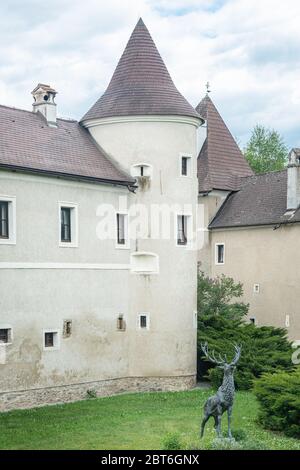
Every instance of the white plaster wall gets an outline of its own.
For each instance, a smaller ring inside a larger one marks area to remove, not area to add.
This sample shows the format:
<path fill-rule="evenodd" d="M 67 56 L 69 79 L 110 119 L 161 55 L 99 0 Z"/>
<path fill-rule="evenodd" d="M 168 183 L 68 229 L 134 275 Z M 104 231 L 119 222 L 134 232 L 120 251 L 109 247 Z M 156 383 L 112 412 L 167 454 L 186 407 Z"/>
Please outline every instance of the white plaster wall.
<path fill-rule="evenodd" d="M 300 277 L 300 254 L 298 247 L 300 228 L 299 224 L 293 224 L 273 230 L 273 226 L 269 227 L 212 231 L 211 236 L 211 248 L 210 252 L 213 277 L 223 274 L 233 277 L 237 281 L 243 282 L 244 290 L 244 301 L 250 304 L 249 317 L 255 317 L 258 325 L 270 325 L 285 328 L 286 315 L 290 315 L 290 326 L 288 330 L 289 337 L 293 340 L 300 340 L 300 313 L 299 309 L 300 287 L 299 281 Z M 214 252 L 215 243 L 225 242 L 225 265 L 215 265 Z M 260 293 L 254 293 L 254 284 L 260 284 Z"/>
<path fill-rule="evenodd" d="M 15 390 L 129 376 L 129 334 L 115 330 L 117 314 L 123 313 L 128 322 L 129 288 L 129 252 L 115 249 L 115 240 L 99 240 L 96 235 L 97 218 L 96 214 L 97 206 L 104 202 L 118 206 L 118 196 L 129 192 L 125 189 L 61 180 L 50 178 L 17 174 L 1 171 L 0 176 L 0 195 L 16 196 L 17 220 L 17 245 L 0 245 L 0 326 L 10 324 L 13 329 L 13 344 L 4 346 L 6 353 L 6 364 L 0 364 L 0 391 Z M 79 226 L 79 248 L 59 248 L 59 230 L 58 201 L 66 201 L 78 204 Z M 43 351 L 43 329 L 59 329 L 61 334 L 65 319 L 72 319 L 73 332 L 70 338 L 60 338 L 60 349 L 56 351 Z M 31 268 L 14 269 L 15 263 L 24 268 L 24 263 L 30 263 Z M 48 269 L 49 264 L 55 263 L 60 269 Z M 76 263 L 76 269 L 65 269 L 71 263 Z M 94 265 L 107 268 L 94 270 Z"/>
<path fill-rule="evenodd" d="M 136 244 L 132 243 L 131 249 L 156 253 L 159 257 L 160 270 L 159 275 L 132 275 L 130 286 L 130 317 L 134 320 L 139 312 L 150 312 L 151 326 L 149 331 L 132 331 L 130 343 L 130 369 L 132 375 L 184 375 L 196 373 L 196 331 L 193 319 L 196 308 L 196 289 L 197 251 L 176 246 L 174 225 L 172 221 L 173 237 L 169 240 L 154 240 L 149 232 L 149 239 L 138 239 Z M 193 226 L 194 232 L 196 228 L 196 212 L 198 187 L 196 158 L 197 160 L 197 126 L 186 123 L 154 121 L 148 122 L 142 121 L 101 124 L 88 128 L 95 140 L 116 160 L 128 171 L 131 165 L 142 162 L 151 164 L 153 168 L 153 177 L 148 191 L 138 190 L 136 195 L 131 195 L 131 201 L 143 204 L 149 208 L 151 204 L 192 204 Z M 180 177 L 180 157 L 182 153 L 192 156 L 192 177 Z"/>

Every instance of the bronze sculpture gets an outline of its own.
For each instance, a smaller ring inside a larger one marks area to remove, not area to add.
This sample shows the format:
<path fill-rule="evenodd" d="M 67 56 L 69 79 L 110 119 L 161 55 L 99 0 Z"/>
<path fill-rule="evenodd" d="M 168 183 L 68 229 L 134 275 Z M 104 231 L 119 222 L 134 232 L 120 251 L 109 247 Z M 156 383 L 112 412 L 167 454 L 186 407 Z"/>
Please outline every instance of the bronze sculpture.
<path fill-rule="evenodd" d="M 208 354 L 208 346 L 206 342 L 205 344 L 201 344 L 201 348 L 206 358 L 217 365 L 224 370 L 223 381 L 216 394 L 208 398 L 204 406 L 204 415 L 201 426 L 201 437 L 203 437 L 205 425 L 209 418 L 213 417 L 215 421 L 215 427 L 218 437 L 221 438 L 221 418 L 224 412 L 227 411 L 228 419 L 228 435 L 229 439 L 232 439 L 231 426 L 231 417 L 235 391 L 234 379 L 233 377 L 237 362 L 239 361 L 241 353 L 241 346 L 234 345 L 235 355 L 232 361 L 229 364 L 225 354 L 223 358 L 219 353 L 217 359 L 213 350 L 212 354 Z"/>

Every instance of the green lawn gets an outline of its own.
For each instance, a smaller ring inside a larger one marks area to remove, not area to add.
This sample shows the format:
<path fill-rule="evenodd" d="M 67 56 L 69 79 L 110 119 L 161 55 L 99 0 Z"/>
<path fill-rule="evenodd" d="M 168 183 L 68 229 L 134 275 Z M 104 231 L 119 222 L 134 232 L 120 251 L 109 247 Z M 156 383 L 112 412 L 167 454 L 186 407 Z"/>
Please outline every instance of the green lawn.
<path fill-rule="evenodd" d="M 205 437 L 201 442 L 198 433 L 204 400 L 213 392 L 199 389 L 185 392 L 131 394 L 83 401 L 70 404 L 44 407 L 31 410 L 23 410 L 0 414 L 0 449 L 164 449 L 164 441 L 168 434 L 177 433 L 184 448 L 192 448 L 197 449 L 210 448 L 215 438 L 212 419 L 207 425 Z M 249 449 L 258 444 L 268 449 L 300 449 L 300 441 L 288 438 L 263 430 L 256 422 L 258 407 L 255 397 L 250 392 L 238 392 L 233 414 L 232 429 L 243 437 L 244 447 L 249 443 Z M 225 431 L 227 421 L 224 417 L 223 426 Z"/>

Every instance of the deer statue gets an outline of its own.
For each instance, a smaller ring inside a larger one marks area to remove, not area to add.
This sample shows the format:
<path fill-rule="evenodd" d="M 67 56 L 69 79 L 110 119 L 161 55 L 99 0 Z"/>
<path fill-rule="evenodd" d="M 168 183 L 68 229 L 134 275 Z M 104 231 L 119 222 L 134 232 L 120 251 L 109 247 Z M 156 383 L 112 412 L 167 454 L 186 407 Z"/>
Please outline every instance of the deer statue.
<path fill-rule="evenodd" d="M 234 402 L 235 388 L 233 374 L 241 354 L 241 346 L 234 345 L 235 355 L 232 362 L 228 363 L 227 356 L 222 357 L 219 353 L 217 359 L 214 350 L 210 355 L 208 352 L 208 346 L 206 342 L 205 344 L 201 344 L 201 348 L 206 358 L 220 367 L 224 372 L 223 381 L 216 394 L 208 398 L 204 406 L 204 415 L 201 426 L 201 439 L 203 436 L 205 426 L 210 417 L 214 418 L 216 431 L 219 438 L 221 437 L 221 418 L 224 412 L 227 411 L 228 417 L 228 437 L 232 440 L 231 427 L 231 418 L 233 403 Z"/>

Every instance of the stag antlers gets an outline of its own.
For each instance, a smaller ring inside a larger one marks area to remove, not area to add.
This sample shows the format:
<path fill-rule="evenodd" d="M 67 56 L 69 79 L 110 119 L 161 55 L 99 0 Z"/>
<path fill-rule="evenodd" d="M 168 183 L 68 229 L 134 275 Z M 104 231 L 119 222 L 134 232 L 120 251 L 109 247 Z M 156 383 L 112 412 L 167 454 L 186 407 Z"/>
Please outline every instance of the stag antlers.
<path fill-rule="evenodd" d="M 220 353 L 217 354 L 218 356 L 218 360 L 216 357 L 216 353 L 213 350 L 211 354 L 209 354 L 208 350 L 208 346 L 207 342 L 203 343 L 205 344 L 201 343 L 201 348 L 206 358 L 213 363 L 220 365 L 224 365 L 226 364 L 232 366 L 236 365 L 239 360 L 241 353 L 241 346 L 235 345 L 234 344 L 235 355 L 231 363 L 228 363 L 227 355 L 226 354 L 222 357 Z"/>

